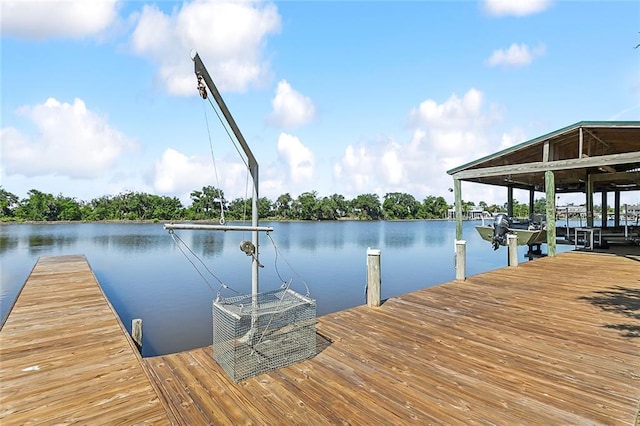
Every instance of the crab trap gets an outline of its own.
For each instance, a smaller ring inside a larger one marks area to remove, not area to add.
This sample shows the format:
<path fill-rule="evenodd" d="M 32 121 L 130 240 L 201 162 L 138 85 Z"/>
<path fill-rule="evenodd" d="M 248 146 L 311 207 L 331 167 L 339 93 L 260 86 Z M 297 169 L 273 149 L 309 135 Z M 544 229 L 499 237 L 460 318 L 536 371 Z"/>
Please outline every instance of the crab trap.
<path fill-rule="evenodd" d="M 244 295 L 215 300 L 213 304 L 213 357 L 234 381 L 238 382 L 251 377 L 278 369 L 315 356 L 316 352 L 316 301 L 287 288 L 254 295 Z"/>

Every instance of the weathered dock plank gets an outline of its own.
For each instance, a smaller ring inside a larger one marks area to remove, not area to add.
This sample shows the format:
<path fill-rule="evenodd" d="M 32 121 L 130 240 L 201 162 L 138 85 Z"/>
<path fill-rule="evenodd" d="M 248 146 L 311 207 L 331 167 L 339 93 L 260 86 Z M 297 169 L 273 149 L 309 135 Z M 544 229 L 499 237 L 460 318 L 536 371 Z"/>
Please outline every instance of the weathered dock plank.
<path fill-rule="evenodd" d="M 210 347 L 144 360 L 179 423 L 242 424 L 523 424 L 635 424 L 640 396 L 640 263 L 632 257 L 571 252 L 471 277 L 464 282 L 453 282 L 390 299 L 378 308 L 359 307 L 318 318 L 318 334 L 331 341 L 312 359 L 235 384 L 212 359 Z"/>
<path fill-rule="evenodd" d="M 173 422 L 142 365 L 142 361 L 113 309 L 102 292 L 84 256 L 59 256 L 39 259 L 35 266 L 0 332 L 0 421 L 3 425 L 24 424 L 141 424 L 145 423 L 169 424 Z"/>

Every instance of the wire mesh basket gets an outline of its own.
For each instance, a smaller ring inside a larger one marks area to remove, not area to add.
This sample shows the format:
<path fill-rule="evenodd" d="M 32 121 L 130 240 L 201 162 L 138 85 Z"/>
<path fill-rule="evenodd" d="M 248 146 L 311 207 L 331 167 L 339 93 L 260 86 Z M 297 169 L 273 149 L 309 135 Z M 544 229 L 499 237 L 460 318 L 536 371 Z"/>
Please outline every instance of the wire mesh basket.
<path fill-rule="evenodd" d="M 278 369 L 315 356 L 316 352 L 316 301 L 287 288 L 258 294 L 254 297 L 250 295 L 236 296 L 217 300 L 213 304 L 213 357 L 234 381 L 238 382 L 250 377 Z"/>

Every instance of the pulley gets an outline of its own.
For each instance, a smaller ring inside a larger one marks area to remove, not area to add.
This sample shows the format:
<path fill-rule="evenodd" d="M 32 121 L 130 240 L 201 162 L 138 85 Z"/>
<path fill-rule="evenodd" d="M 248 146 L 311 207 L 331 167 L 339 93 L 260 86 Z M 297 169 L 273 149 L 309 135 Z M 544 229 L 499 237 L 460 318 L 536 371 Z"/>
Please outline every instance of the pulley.
<path fill-rule="evenodd" d="M 202 75 L 198 74 L 197 75 L 197 79 L 198 83 L 197 88 L 200 95 L 203 99 L 207 99 L 208 94 L 207 91 Z"/>
<path fill-rule="evenodd" d="M 240 245 L 240 247 L 241 251 L 245 253 L 248 256 L 253 256 L 255 252 L 255 248 L 254 244 L 250 241 L 242 241 Z"/>

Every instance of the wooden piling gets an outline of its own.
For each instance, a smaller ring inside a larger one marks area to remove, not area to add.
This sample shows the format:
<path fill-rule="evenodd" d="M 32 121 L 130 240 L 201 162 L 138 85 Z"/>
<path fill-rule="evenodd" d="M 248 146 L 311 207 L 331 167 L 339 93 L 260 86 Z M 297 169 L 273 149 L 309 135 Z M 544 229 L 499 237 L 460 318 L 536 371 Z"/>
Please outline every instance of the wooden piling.
<path fill-rule="evenodd" d="M 137 347 L 140 352 L 142 352 L 142 345 L 143 341 L 142 338 L 142 319 L 133 319 L 132 322 L 131 334 L 134 342 L 135 342 Z"/>
<path fill-rule="evenodd" d="M 455 256 L 456 276 L 456 280 L 466 280 L 466 240 L 456 240 L 455 245 Z"/>
<path fill-rule="evenodd" d="M 517 235 L 513 234 L 509 234 L 507 237 L 508 255 L 508 265 L 513 267 L 518 265 L 518 260 L 517 239 Z"/>
<path fill-rule="evenodd" d="M 380 258 L 381 250 L 368 248 L 367 251 L 367 305 L 370 307 L 377 307 L 381 305 L 381 283 Z"/>

